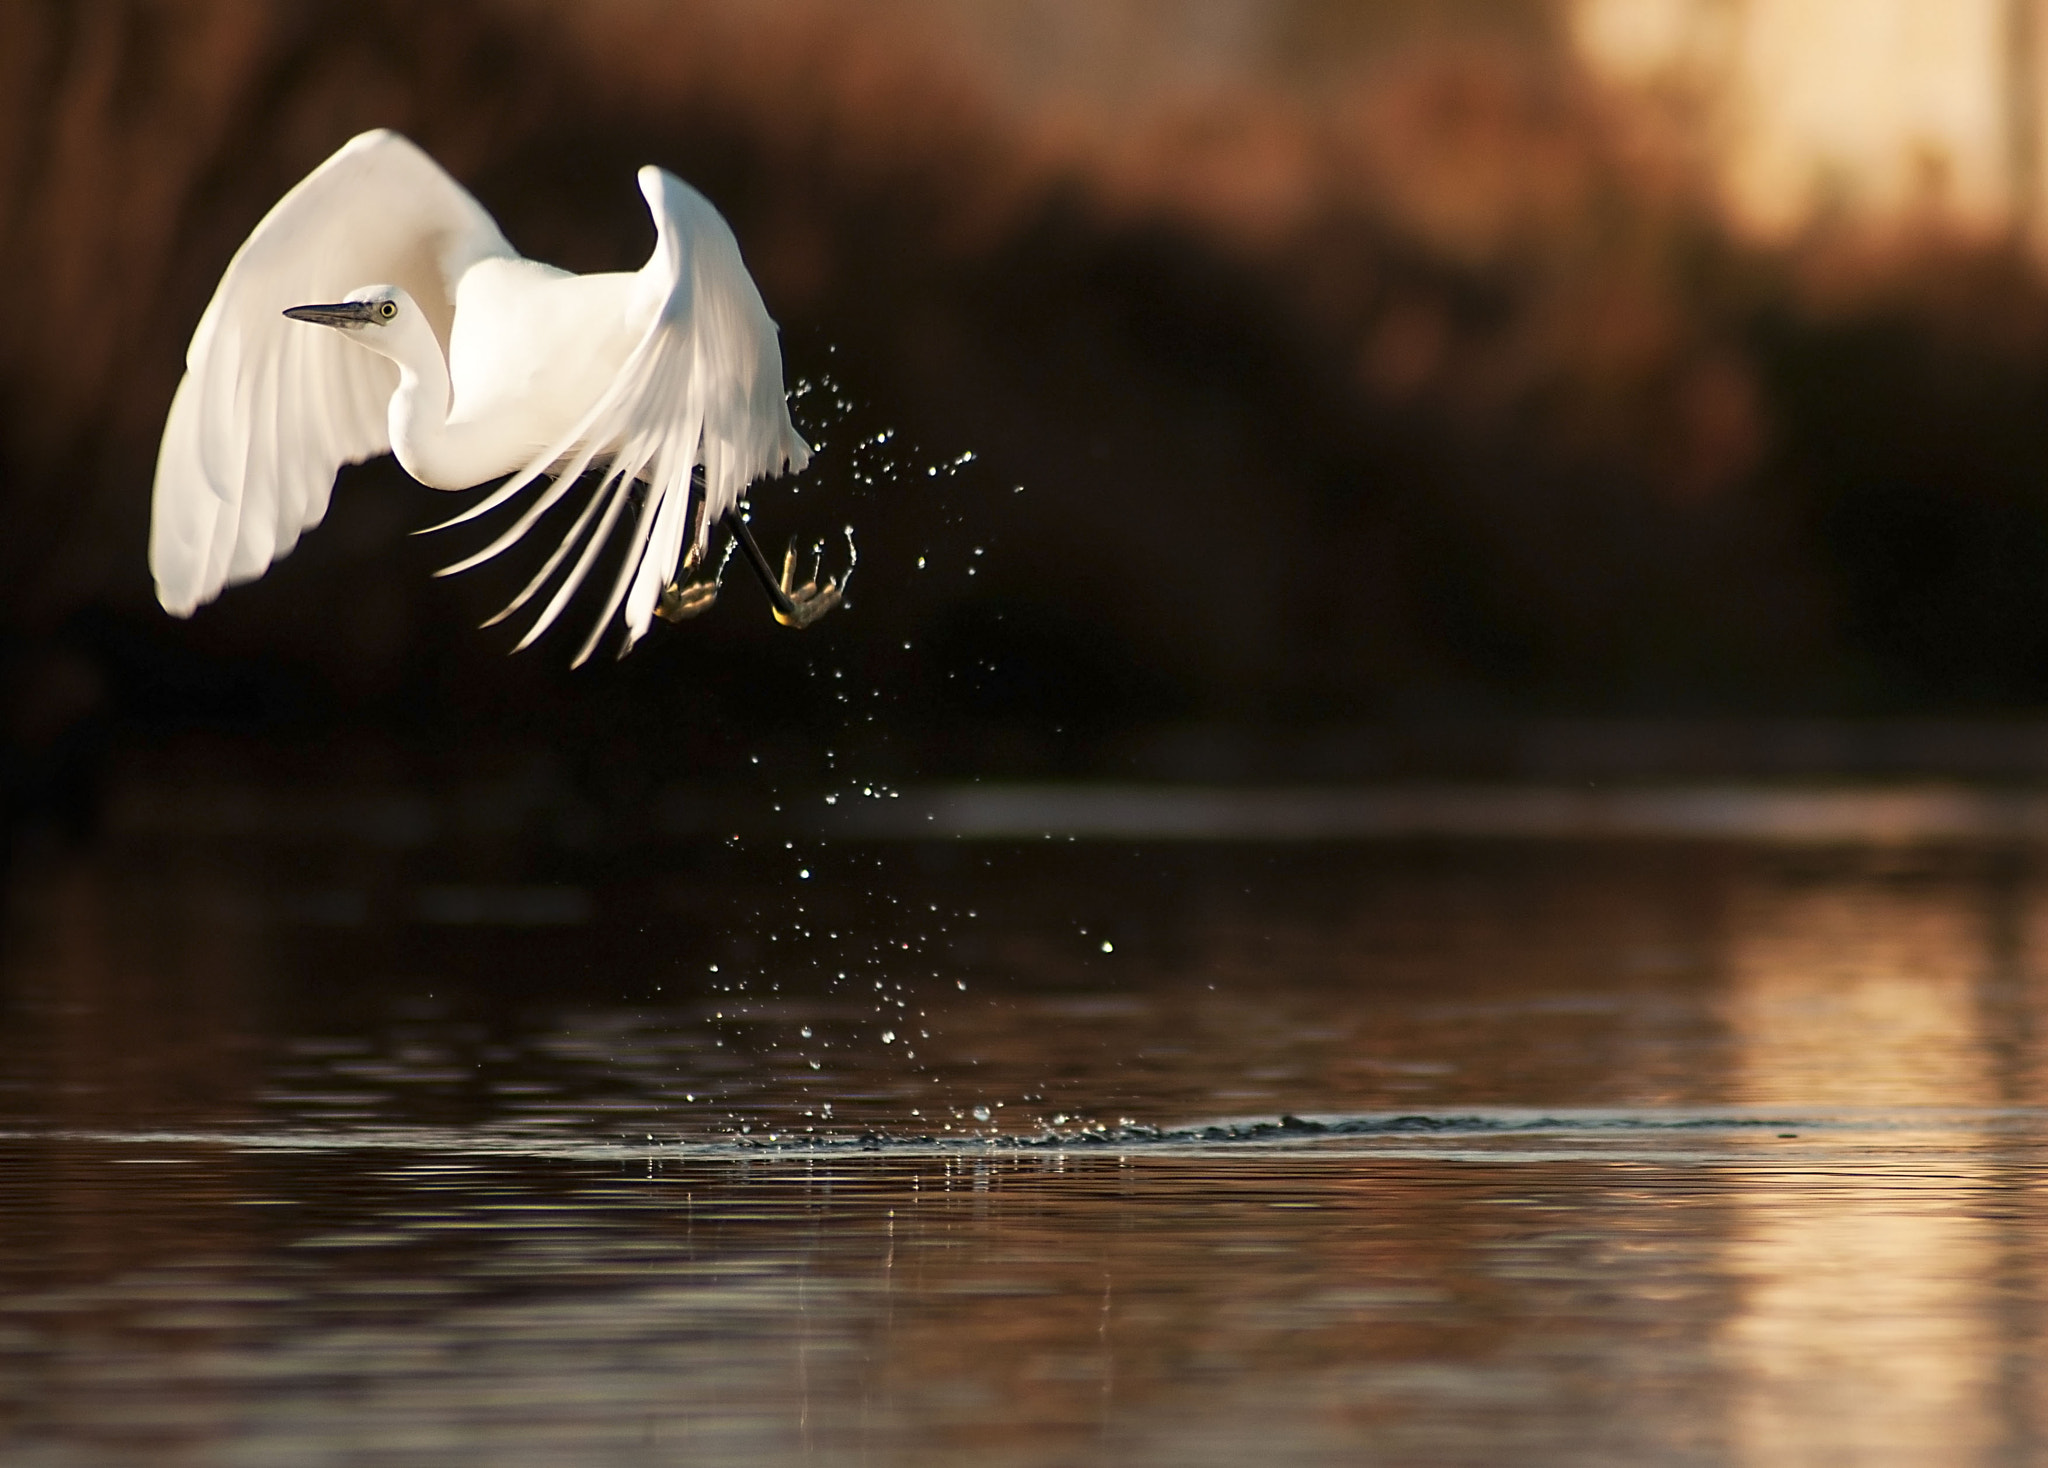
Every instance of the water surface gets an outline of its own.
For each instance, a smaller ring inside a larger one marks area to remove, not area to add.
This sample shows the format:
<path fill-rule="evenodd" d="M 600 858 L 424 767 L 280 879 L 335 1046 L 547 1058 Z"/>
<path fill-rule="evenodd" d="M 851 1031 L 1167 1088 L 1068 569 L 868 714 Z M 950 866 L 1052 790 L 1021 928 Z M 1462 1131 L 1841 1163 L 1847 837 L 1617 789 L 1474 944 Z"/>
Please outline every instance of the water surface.
<path fill-rule="evenodd" d="M 632 847 L 129 836 L 21 857 L 7 891 L 0 1081 L 0 1442 L 10 1463 L 2029 1463 L 2042 1453 L 2048 1303 L 2048 876 L 2031 848 L 1538 841 L 1357 844 L 681 841 Z"/>

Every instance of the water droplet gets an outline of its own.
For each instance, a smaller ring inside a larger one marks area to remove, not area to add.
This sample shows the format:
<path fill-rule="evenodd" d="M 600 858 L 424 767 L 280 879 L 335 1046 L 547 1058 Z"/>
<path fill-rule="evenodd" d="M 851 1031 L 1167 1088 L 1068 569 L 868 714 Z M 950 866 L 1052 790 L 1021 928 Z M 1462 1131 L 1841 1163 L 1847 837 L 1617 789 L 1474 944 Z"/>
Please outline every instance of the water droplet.
<path fill-rule="evenodd" d="M 884 1030 L 881 1035 L 882 1043 L 887 1044 L 893 1043 L 896 1037 L 894 1030 Z"/>
<path fill-rule="evenodd" d="M 1100 944 L 1100 950 L 1104 953 L 1112 953 L 1115 947 L 1111 941 L 1105 940 Z"/>
<path fill-rule="evenodd" d="M 800 1033 L 802 1037 L 808 1039 L 812 1037 L 813 1032 L 811 1027 L 807 1025 L 801 1028 Z"/>
<path fill-rule="evenodd" d="M 808 879 L 811 874 L 807 867 L 799 870 L 798 875 L 800 879 Z"/>
<path fill-rule="evenodd" d="M 991 1113 L 988 1107 L 984 1105 L 979 1105 L 973 1108 L 972 1114 L 976 1120 L 983 1122 L 990 1121 Z"/>

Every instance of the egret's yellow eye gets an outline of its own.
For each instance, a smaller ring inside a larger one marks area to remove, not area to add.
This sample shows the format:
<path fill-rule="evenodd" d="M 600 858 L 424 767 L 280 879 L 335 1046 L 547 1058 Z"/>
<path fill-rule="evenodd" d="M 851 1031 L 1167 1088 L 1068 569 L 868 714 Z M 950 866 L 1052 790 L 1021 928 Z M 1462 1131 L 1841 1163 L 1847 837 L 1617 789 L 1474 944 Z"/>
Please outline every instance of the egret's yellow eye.
<path fill-rule="evenodd" d="M 394 318 L 397 312 L 396 303 L 388 300 L 379 304 L 378 313 L 381 318 L 387 321 Z"/>

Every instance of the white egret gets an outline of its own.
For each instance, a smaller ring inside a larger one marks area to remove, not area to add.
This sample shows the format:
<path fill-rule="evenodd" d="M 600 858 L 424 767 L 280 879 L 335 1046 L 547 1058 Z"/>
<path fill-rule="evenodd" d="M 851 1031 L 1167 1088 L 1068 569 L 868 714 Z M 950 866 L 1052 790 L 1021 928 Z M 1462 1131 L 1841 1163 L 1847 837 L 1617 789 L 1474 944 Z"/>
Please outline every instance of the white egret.
<path fill-rule="evenodd" d="M 792 555 L 776 582 L 737 511 L 756 478 L 802 470 L 811 452 L 787 414 L 777 333 L 724 218 L 691 186 L 651 165 L 637 174 L 658 234 L 653 255 L 639 272 L 577 276 L 518 256 L 482 205 L 411 141 L 383 129 L 357 136 L 280 199 L 236 253 L 196 328 L 163 433 L 154 486 L 149 557 L 160 603 L 184 617 L 231 585 L 258 577 L 324 517 L 338 468 L 388 452 L 419 482 L 457 491 L 509 474 L 503 485 L 441 527 L 478 517 L 532 490 L 532 501 L 490 546 L 438 574 L 474 567 L 514 544 L 592 468 L 597 485 L 544 565 L 496 622 L 556 583 L 520 647 L 528 645 L 558 617 L 631 507 L 617 580 L 576 663 L 588 657 L 615 613 L 621 613 L 628 650 L 660 615 L 677 621 L 710 605 L 718 579 L 679 586 L 676 573 L 703 565 L 713 525 L 727 525 L 768 589 L 780 621 L 804 626 L 840 601 L 845 578 L 792 586 Z"/>

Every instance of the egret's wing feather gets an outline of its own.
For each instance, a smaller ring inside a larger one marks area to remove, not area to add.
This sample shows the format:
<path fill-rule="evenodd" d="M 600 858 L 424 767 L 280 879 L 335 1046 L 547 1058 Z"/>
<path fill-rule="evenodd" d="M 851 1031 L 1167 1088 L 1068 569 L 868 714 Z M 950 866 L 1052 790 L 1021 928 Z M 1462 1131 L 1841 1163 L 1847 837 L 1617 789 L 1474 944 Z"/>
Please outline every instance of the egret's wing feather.
<path fill-rule="evenodd" d="M 153 496 L 150 560 L 160 602 L 173 614 L 186 615 L 230 583 L 257 577 L 324 516 L 337 469 L 389 451 L 386 413 L 399 379 L 395 365 L 329 329 L 283 318 L 290 306 L 336 301 L 364 285 L 393 283 L 407 290 L 429 318 L 445 350 L 452 324 L 456 286 L 464 270 L 482 258 L 513 253 L 492 219 L 468 193 L 414 144 L 389 131 L 377 131 L 353 139 L 280 200 L 235 254 L 195 331 L 160 446 Z"/>
<path fill-rule="evenodd" d="M 558 617 L 616 527 L 634 479 L 645 481 L 646 495 L 625 539 L 623 564 L 596 630 L 598 635 L 622 605 L 629 645 L 645 634 L 661 591 L 673 576 L 682 555 L 693 472 L 704 470 L 706 506 L 696 525 L 699 542 L 758 477 L 802 470 L 811 453 L 787 414 L 778 333 L 743 262 L 730 227 L 702 194 L 663 170 L 647 166 L 638 176 L 657 229 L 656 249 L 638 276 L 635 299 L 647 319 L 637 345 L 573 431 L 459 520 L 494 509 L 553 471 L 557 481 L 541 498 L 552 505 L 563 484 L 601 457 L 607 473 L 596 494 L 608 502 L 587 544 L 521 644 L 526 645 Z M 538 516 L 530 512 L 464 567 L 488 559 L 523 536 Z M 525 601 L 566 557 L 566 543 L 519 599 Z M 581 535 L 589 522 L 587 513 L 571 527 L 570 541 Z M 587 658 L 597 639 L 595 633 L 576 661 Z"/>

